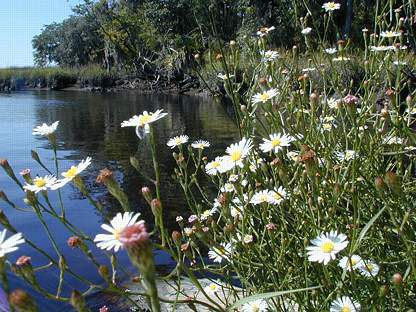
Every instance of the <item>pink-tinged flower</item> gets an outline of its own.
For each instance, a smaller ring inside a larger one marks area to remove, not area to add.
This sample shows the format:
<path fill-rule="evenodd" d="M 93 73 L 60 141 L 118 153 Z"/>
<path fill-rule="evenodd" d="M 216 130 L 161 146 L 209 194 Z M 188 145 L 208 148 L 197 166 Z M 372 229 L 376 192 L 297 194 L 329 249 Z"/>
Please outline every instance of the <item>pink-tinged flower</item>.
<path fill-rule="evenodd" d="M 147 231 L 146 226 L 144 223 L 137 223 L 127 227 L 121 232 L 119 240 L 123 245 L 125 247 L 132 247 L 142 245 L 149 241 L 149 235 Z"/>
<path fill-rule="evenodd" d="M 20 171 L 20 175 L 25 176 L 30 174 L 31 170 L 29 169 L 24 169 Z"/>
<path fill-rule="evenodd" d="M 346 96 L 345 96 L 343 100 L 344 103 L 348 105 L 353 104 L 357 104 L 359 99 L 355 96 L 350 94 Z"/>

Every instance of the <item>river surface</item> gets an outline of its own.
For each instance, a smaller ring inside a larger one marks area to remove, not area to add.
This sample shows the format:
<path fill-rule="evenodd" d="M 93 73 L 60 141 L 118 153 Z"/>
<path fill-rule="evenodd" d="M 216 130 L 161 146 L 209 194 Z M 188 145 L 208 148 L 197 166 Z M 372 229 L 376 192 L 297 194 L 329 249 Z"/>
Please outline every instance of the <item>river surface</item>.
<path fill-rule="evenodd" d="M 59 145 L 58 156 L 61 168 L 65 170 L 88 156 L 92 156 L 93 164 L 82 174 L 94 197 L 102 202 L 110 218 L 122 209 L 102 186 L 95 184 L 95 178 L 100 170 L 106 167 L 114 171 L 116 177 L 127 194 L 135 210 L 141 212 L 144 219 L 151 224 L 152 215 L 140 194 L 140 188 L 146 184 L 130 164 L 129 157 L 135 154 L 146 173 L 151 174 L 151 159 L 149 145 L 137 138 L 133 128 L 121 128 L 119 123 L 145 110 L 152 111 L 162 109 L 170 115 L 155 123 L 158 140 L 159 159 L 161 166 L 163 186 L 162 192 L 166 214 L 165 218 L 170 229 L 175 227 L 174 217 L 179 214 L 186 214 L 179 187 L 170 178 L 173 173 L 174 163 L 170 149 L 165 145 L 168 139 L 176 135 L 188 134 L 191 140 L 202 139 L 210 141 L 212 145 L 206 152 L 209 159 L 224 152 L 225 147 L 237 138 L 237 130 L 225 107 L 209 98 L 192 96 L 158 95 L 146 95 L 130 92 L 115 94 L 95 94 L 75 91 L 59 92 L 33 91 L 0 96 L 0 159 L 7 159 L 20 179 L 19 171 L 30 168 L 33 176 L 47 174 L 31 157 L 31 150 L 36 150 L 47 167 L 54 169 L 53 153 L 46 138 L 36 137 L 31 134 L 34 127 L 44 122 L 49 124 L 55 121 L 60 120 L 57 136 Z M 72 185 L 68 185 L 61 191 L 68 219 L 90 236 L 104 232 L 99 228 L 104 219 Z M 58 248 L 74 271 L 95 283 L 102 282 L 95 268 L 78 249 L 68 248 L 67 239 L 72 235 L 61 224 L 51 217 L 45 216 L 45 220 L 56 241 Z M 14 226 L 37 245 L 57 260 L 57 256 L 45 231 L 34 213 L 17 211 L 0 200 L 0 206 Z M 0 168 L 0 187 L 14 203 L 24 208 L 24 194 Z M 35 267 L 47 264 L 48 260 L 26 244 L 17 251 L 7 256 L 13 264 L 22 254 L 30 256 Z M 60 273 L 57 269 L 45 269 L 36 276 L 43 287 L 54 294 Z M 71 311 L 67 305 L 44 299 L 34 291 L 28 290 L 35 298 L 41 307 L 41 311 Z M 86 286 L 67 274 L 64 283 L 63 291 L 66 296 L 73 289 L 86 290 Z M 160 268 L 172 265 L 169 257 L 155 250 L 157 264 Z M 122 250 L 120 254 L 120 264 L 130 272 L 134 272 Z M 27 287 L 17 277 L 10 275 L 12 288 Z M 94 252 L 101 263 L 108 264 L 108 259 L 95 248 Z M 101 304 L 98 294 L 94 300 L 97 307 Z M 53 201 L 57 204 L 57 198 L 52 196 Z"/>

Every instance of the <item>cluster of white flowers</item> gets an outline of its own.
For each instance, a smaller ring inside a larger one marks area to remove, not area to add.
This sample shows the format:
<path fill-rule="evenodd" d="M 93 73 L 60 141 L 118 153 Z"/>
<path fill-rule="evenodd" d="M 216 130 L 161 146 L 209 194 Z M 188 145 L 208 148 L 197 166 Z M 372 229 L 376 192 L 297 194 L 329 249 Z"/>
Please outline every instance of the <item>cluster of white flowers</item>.
<path fill-rule="evenodd" d="M 256 192 L 250 200 L 250 203 L 254 205 L 259 205 L 265 203 L 271 204 L 274 205 L 279 205 L 282 201 L 286 199 L 287 194 L 286 191 L 283 187 L 280 187 L 276 190 L 264 190 Z"/>

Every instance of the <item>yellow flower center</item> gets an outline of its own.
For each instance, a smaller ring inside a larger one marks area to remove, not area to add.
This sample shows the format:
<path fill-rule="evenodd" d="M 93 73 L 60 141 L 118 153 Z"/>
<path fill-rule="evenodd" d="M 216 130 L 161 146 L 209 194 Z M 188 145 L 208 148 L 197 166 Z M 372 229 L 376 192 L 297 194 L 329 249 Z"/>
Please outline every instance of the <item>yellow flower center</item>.
<path fill-rule="evenodd" d="M 139 126 L 140 126 L 150 123 L 152 119 L 152 116 L 150 115 L 140 115 L 139 118 Z"/>
<path fill-rule="evenodd" d="M 283 197 L 280 193 L 276 192 L 274 192 L 272 196 L 275 198 L 273 199 L 279 200 L 283 198 Z"/>
<path fill-rule="evenodd" d="M 324 122 L 323 127 L 325 130 L 330 130 L 332 127 L 332 125 L 328 123 L 325 123 Z"/>
<path fill-rule="evenodd" d="M 260 97 L 261 101 L 265 102 L 270 99 L 270 97 L 268 93 L 266 92 L 265 92 L 261 94 Z"/>
<path fill-rule="evenodd" d="M 217 285 L 213 284 L 212 283 L 209 287 L 212 291 L 216 291 L 217 287 Z"/>
<path fill-rule="evenodd" d="M 260 197 L 260 201 L 263 202 L 269 201 L 268 200 L 268 196 L 264 194 L 263 193 Z"/>
<path fill-rule="evenodd" d="M 237 162 L 238 161 L 242 158 L 242 154 L 241 151 L 237 150 L 238 151 L 233 151 L 230 155 L 230 157 L 233 162 Z"/>
<path fill-rule="evenodd" d="M 271 139 L 271 143 L 272 147 L 280 146 L 281 144 L 281 140 L 277 138 L 276 138 L 272 140 Z"/>
<path fill-rule="evenodd" d="M 121 234 L 122 231 L 115 230 L 114 235 L 115 239 L 118 240 L 120 238 Z"/>
<path fill-rule="evenodd" d="M 350 307 L 346 306 L 344 306 L 343 308 L 342 306 L 341 312 L 351 312 L 351 311 Z"/>
<path fill-rule="evenodd" d="M 215 161 L 211 163 L 211 167 L 214 168 L 218 168 L 220 166 L 220 162 Z"/>
<path fill-rule="evenodd" d="M 374 269 L 374 265 L 370 264 L 366 264 L 366 267 L 369 272 L 370 272 Z"/>
<path fill-rule="evenodd" d="M 44 178 L 38 178 L 34 180 L 35 187 L 36 186 L 40 188 L 41 188 L 45 186 L 47 182 L 46 181 Z"/>
<path fill-rule="evenodd" d="M 74 178 L 77 174 L 78 172 L 77 167 L 73 166 L 71 166 L 71 167 L 67 172 L 63 173 L 63 176 L 67 178 Z"/>
<path fill-rule="evenodd" d="M 356 259 L 351 259 L 351 263 L 353 266 L 357 264 L 358 262 L 358 260 Z"/>
<path fill-rule="evenodd" d="M 322 244 L 321 248 L 324 253 L 331 253 L 334 249 L 335 246 L 333 242 L 331 241 L 327 241 Z"/>
<path fill-rule="evenodd" d="M 252 307 L 252 311 L 255 312 L 259 312 L 260 310 L 260 308 L 258 304 L 253 304 Z"/>

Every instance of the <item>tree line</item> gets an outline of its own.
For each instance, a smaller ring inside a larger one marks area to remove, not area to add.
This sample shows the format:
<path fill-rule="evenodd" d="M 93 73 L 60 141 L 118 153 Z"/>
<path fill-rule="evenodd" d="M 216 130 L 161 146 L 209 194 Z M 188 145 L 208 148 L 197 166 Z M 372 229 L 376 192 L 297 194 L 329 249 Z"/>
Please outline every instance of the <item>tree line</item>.
<path fill-rule="evenodd" d="M 33 38 L 34 55 L 35 63 L 39 66 L 47 66 L 53 64 L 72 67 L 98 64 L 107 69 L 122 69 L 134 73 L 145 73 L 154 72 L 160 69 L 183 69 L 192 65 L 192 54 L 201 53 L 231 40 L 241 41 L 245 38 L 250 37 L 262 26 L 275 26 L 276 30 L 271 33 L 270 39 L 276 47 L 289 47 L 302 41 L 301 28 L 301 18 L 309 15 L 310 26 L 324 27 L 322 4 L 328 1 L 316 0 L 97 0 L 86 0 L 74 8 L 72 16 L 60 23 L 53 23 L 44 27 L 41 33 Z M 387 5 L 392 1 L 380 0 L 340 0 L 341 9 L 335 13 L 334 20 L 339 31 L 327 40 L 334 42 L 342 38 L 350 38 L 359 43 L 362 39 L 362 27 L 372 28 L 370 16 L 381 6 Z M 312 26 L 311 15 L 314 19 Z"/>

